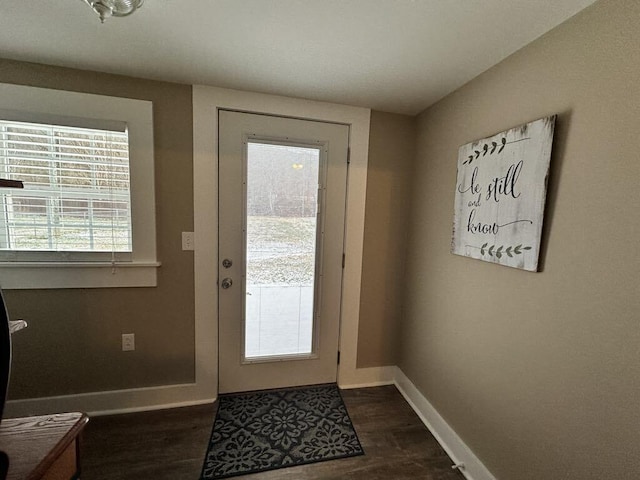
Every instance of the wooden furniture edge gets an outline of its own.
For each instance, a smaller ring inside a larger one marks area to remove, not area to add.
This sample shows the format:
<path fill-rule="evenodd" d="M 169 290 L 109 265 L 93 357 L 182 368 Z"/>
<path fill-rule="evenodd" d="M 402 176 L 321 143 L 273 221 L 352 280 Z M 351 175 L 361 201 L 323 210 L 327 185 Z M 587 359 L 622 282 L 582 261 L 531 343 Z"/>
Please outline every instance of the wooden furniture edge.
<path fill-rule="evenodd" d="M 71 412 L 67 415 L 78 415 L 78 418 L 73 425 L 65 434 L 59 442 L 48 453 L 45 457 L 30 474 L 27 480 L 36 479 L 40 479 L 49 469 L 59 457 L 69 446 L 73 441 L 77 440 L 81 432 L 90 419 L 85 413 L 77 412 Z M 76 456 L 78 463 L 80 460 L 78 454 L 78 445 L 76 445 Z M 61 414 L 52 414 L 51 417 Z"/>

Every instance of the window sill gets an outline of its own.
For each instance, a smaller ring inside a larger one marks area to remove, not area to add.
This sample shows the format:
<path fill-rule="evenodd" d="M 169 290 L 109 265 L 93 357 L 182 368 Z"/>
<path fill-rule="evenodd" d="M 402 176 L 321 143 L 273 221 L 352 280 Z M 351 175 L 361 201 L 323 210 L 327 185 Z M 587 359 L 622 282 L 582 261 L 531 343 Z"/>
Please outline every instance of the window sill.
<path fill-rule="evenodd" d="M 111 262 L 0 262 L 0 286 L 4 289 L 51 289 L 74 288 L 108 288 L 131 287 L 157 287 L 157 269 L 162 265 L 158 262 L 140 262 L 116 263 L 114 268 Z"/>

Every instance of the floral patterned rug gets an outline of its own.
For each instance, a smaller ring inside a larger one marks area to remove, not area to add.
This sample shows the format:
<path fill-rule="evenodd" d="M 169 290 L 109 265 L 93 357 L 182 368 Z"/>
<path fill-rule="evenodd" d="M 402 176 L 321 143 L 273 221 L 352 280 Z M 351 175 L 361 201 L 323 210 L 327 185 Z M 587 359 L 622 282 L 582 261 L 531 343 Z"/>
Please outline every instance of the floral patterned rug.
<path fill-rule="evenodd" d="M 336 384 L 280 390 L 274 390 L 251 393 L 222 395 L 219 400 L 219 406 L 203 468 L 201 480 L 219 479 L 280 468 L 360 455 L 364 454 Z"/>

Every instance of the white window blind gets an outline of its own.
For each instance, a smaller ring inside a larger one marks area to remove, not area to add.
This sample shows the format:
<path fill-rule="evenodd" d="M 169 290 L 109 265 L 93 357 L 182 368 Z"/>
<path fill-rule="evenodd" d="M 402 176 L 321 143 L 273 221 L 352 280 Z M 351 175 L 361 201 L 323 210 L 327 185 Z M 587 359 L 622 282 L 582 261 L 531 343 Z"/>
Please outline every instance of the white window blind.
<path fill-rule="evenodd" d="M 0 120 L 0 177 L 24 182 L 25 189 L 0 189 L 0 252 L 110 252 L 113 259 L 116 252 L 132 252 L 132 234 L 128 135 L 126 131 L 118 131 Z"/>

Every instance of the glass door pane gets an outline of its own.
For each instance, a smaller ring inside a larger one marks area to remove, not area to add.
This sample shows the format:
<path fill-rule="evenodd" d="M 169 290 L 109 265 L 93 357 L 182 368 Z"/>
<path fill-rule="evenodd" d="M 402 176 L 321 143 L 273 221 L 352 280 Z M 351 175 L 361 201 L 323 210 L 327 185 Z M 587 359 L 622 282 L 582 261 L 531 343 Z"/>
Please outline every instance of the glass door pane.
<path fill-rule="evenodd" d="M 314 307 L 318 242 L 318 199 L 320 164 L 320 149 L 318 148 L 249 141 L 247 145 L 246 184 L 246 247 L 245 344 L 244 355 L 247 360 L 295 355 L 307 355 L 313 353 Z"/>

